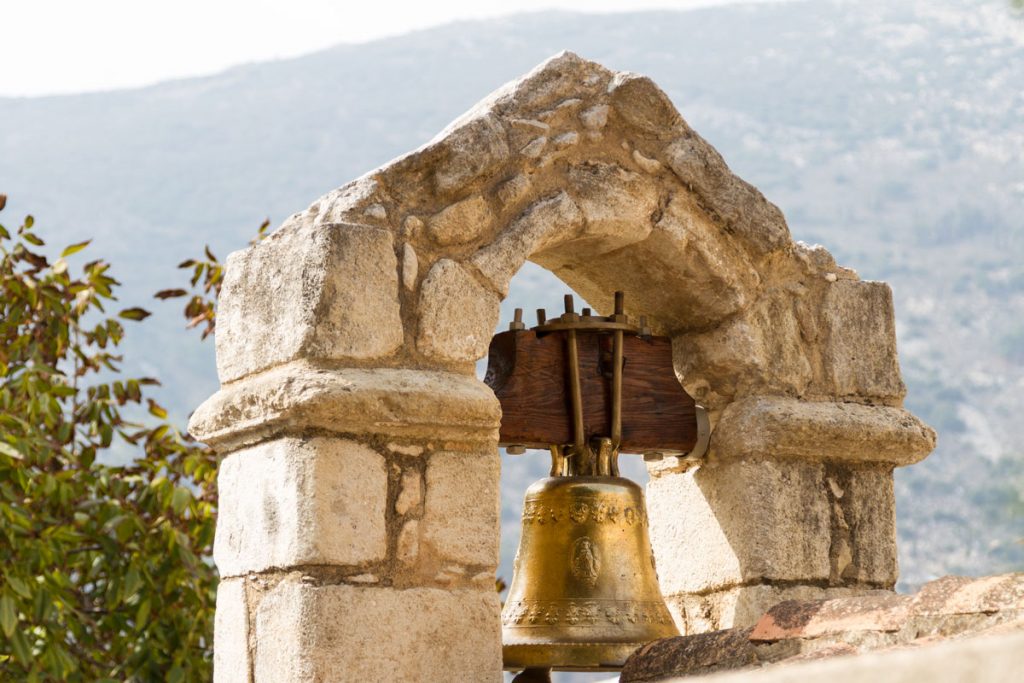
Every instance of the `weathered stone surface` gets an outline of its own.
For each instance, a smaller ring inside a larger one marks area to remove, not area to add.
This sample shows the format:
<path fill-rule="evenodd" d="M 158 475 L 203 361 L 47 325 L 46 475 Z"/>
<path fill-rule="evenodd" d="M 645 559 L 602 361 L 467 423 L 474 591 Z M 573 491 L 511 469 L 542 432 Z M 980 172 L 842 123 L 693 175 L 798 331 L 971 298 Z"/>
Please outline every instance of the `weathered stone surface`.
<path fill-rule="evenodd" d="M 434 172 L 435 185 L 438 192 L 444 194 L 464 188 L 467 184 L 492 171 L 508 157 L 509 151 L 504 130 L 499 120 L 490 113 L 458 120 L 436 136 L 430 144 L 437 144 L 442 150 Z"/>
<path fill-rule="evenodd" d="M 808 601 L 845 598 L 867 595 L 891 595 L 890 590 L 861 587 L 822 587 L 818 585 L 776 585 L 754 583 L 698 594 L 679 593 L 667 596 L 666 602 L 681 633 L 688 635 L 700 634 L 727 628 L 746 628 L 756 624 L 765 612 L 773 606 L 787 600 Z"/>
<path fill-rule="evenodd" d="M 422 501 L 422 493 L 421 488 L 422 478 L 418 470 L 405 470 L 402 476 L 399 495 L 395 504 L 395 510 L 397 514 L 404 515 L 413 509 L 419 506 Z"/>
<path fill-rule="evenodd" d="M 716 615 L 707 622 L 718 628 L 734 624 L 721 610 L 742 611 L 748 609 L 737 601 L 742 597 L 759 612 L 768 607 L 754 599 L 754 593 L 737 594 L 732 602 L 717 596 L 713 602 L 686 597 L 761 582 L 800 582 L 867 589 L 892 587 L 897 575 L 892 474 L 888 467 L 842 467 L 835 464 L 795 460 L 751 460 L 711 461 L 687 472 L 662 473 L 652 478 L 647 495 L 651 524 L 651 538 L 664 594 L 681 597 L 680 606 L 689 605 L 690 615 L 681 609 L 675 613 L 691 622 L 694 614 L 714 607 Z M 803 599 L 821 595 L 799 595 Z"/>
<path fill-rule="evenodd" d="M 433 266 L 422 283 L 419 308 L 420 316 L 417 348 L 429 357 L 448 362 L 463 363 L 473 362 L 485 355 L 492 335 L 498 323 L 500 298 L 482 285 L 460 263 L 443 258 Z"/>
<path fill-rule="evenodd" d="M 611 104 L 617 114 L 639 131 L 659 138 L 685 132 L 688 128 L 666 94 L 649 78 L 631 73 L 616 73 L 609 89 Z"/>
<path fill-rule="evenodd" d="M 647 678 L 648 682 L 659 681 L 666 683 L 802 683 L 808 681 L 828 681 L 832 683 L 914 683 L 921 681 L 940 683 L 1011 683 L 1019 678 L 1020 653 L 1024 645 L 1024 632 L 1016 632 L 957 640 L 923 641 L 912 646 L 865 653 L 855 657 L 843 657 L 787 662 L 759 669 L 720 673 L 707 676 L 681 678 L 671 675 L 659 678 Z M 849 648 L 836 648 L 843 653 L 849 653 Z"/>
<path fill-rule="evenodd" d="M 497 189 L 496 194 L 498 201 L 503 209 L 510 209 L 516 206 L 520 201 L 526 197 L 530 190 L 531 185 L 528 177 L 524 174 L 519 174 L 500 184 Z"/>
<path fill-rule="evenodd" d="M 406 290 L 411 290 L 415 289 L 418 272 L 418 258 L 414 248 L 409 242 L 402 246 L 402 283 Z"/>
<path fill-rule="evenodd" d="M 419 547 L 419 522 L 416 520 L 410 520 L 403 525 L 398 539 L 396 553 L 398 560 L 402 563 L 407 565 L 414 563 L 418 555 Z"/>
<path fill-rule="evenodd" d="M 849 468 L 827 463 L 825 471 L 825 485 L 832 509 L 832 544 L 830 548 L 831 583 L 893 587 L 898 577 L 898 558 L 896 532 L 896 507 L 893 474 L 891 468 L 885 465 Z"/>
<path fill-rule="evenodd" d="M 578 240 L 573 242 L 573 250 L 584 248 L 586 253 L 580 253 L 580 259 L 595 256 L 645 239 L 652 231 L 652 216 L 658 208 L 658 190 L 642 176 L 614 164 L 600 163 L 588 163 L 574 166 L 568 172 L 569 182 L 586 222 L 584 236 L 597 239 L 584 240 L 589 248 L 583 247 Z"/>
<path fill-rule="evenodd" d="M 488 387 L 472 376 L 443 372 L 379 368 L 371 370 L 322 367 L 302 361 L 283 366 L 225 387 L 199 407 L 190 420 L 189 431 L 195 437 L 225 452 L 242 444 L 268 438 L 283 431 L 319 429 L 344 433 L 461 442 L 496 444 L 500 413 L 498 402 Z"/>
<path fill-rule="evenodd" d="M 651 479 L 647 491 L 651 539 L 664 594 L 704 592 L 762 579 L 792 581 L 819 582 L 830 577 L 831 509 L 824 489 L 824 466 L 819 463 L 779 460 L 742 460 L 708 465 L 687 472 L 664 475 Z"/>
<path fill-rule="evenodd" d="M 853 654 L 900 649 L 930 648 L 948 638 L 984 640 L 994 636 L 1024 633 L 1024 612 L 1021 608 L 1024 573 L 980 578 L 946 577 L 929 584 L 916 595 L 908 596 L 881 590 L 859 596 L 846 589 L 818 590 L 829 595 L 824 599 L 807 600 L 814 588 L 803 585 L 785 588 L 759 587 L 799 597 L 775 604 L 757 620 L 757 625 L 660 640 L 635 652 L 626 663 L 621 679 L 626 683 L 678 680 L 676 676 L 692 676 L 741 668 L 754 669 L 770 664 L 783 664 L 795 671 L 805 671 L 794 664 Z M 756 672 L 748 670 L 749 680 L 756 678 Z M 897 680 L 934 680 L 902 677 Z"/>
<path fill-rule="evenodd" d="M 392 588 L 305 584 L 299 576 L 288 576 L 260 601 L 256 616 L 255 680 L 260 682 L 295 683 L 314 681 L 501 681 L 500 608 L 497 594 L 492 591 L 450 590 L 423 588 L 400 590 Z"/>
<path fill-rule="evenodd" d="M 767 201 L 758 190 L 733 174 L 719 153 L 698 135 L 690 130 L 667 147 L 665 151 L 668 165 L 684 184 L 697 194 L 703 204 L 712 210 L 742 241 L 754 254 L 761 255 L 778 250 L 790 243 L 789 231 L 782 213 L 775 205 Z"/>
<path fill-rule="evenodd" d="M 602 105 L 596 105 L 584 111 L 580 115 L 580 120 L 584 127 L 590 130 L 601 130 L 607 124 L 609 109 L 608 105 L 600 104 Z"/>
<path fill-rule="evenodd" d="M 543 199 L 532 205 L 503 231 L 493 243 L 483 248 L 471 257 L 470 261 L 492 285 L 495 291 L 503 297 L 508 294 L 508 284 L 513 276 L 531 255 L 541 251 L 555 243 L 568 239 L 576 235 L 583 224 L 583 216 L 575 202 L 563 191 L 553 196 Z M 488 340 L 494 328 L 493 324 L 488 332 Z"/>
<path fill-rule="evenodd" d="M 756 649 L 749 639 L 750 628 L 722 630 L 694 635 L 662 639 L 645 645 L 629 657 L 619 677 L 621 683 L 636 683 L 663 679 L 669 676 L 685 675 L 689 676 L 712 672 L 748 668 L 759 664 Z"/>
<path fill-rule="evenodd" d="M 385 507 L 387 498 L 387 476 L 383 457 L 364 445 L 336 438 L 316 437 L 307 439 L 291 438 L 277 439 L 233 453 L 221 462 L 218 475 L 219 506 L 214 556 L 221 577 L 237 576 L 270 568 L 284 568 L 305 565 L 352 565 L 384 559 L 386 549 Z"/>
<path fill-rule="evenodd" d="M 752 641 L 776 641 L 794 638 L 811 638 L 827 635 L 834 635 L 858 631 L 898 631 L 904 626 L 909 614 L 911 597 L 893 593 L 886 595 L 876 595 L 810 602 L 790 600 L 777 604 L 765 613 L 750 632 L 749 637 Z"/>
<path fill-rule="evenodd" d="M 743 251 L 722 235 L 720 229 L 696 211 L 680 192 L 665 208 L 648 237 L 625 248 L 603 254 L 600 259 L 582 258 L 576 242 L 569 242 L 562 246 L 534 256 L 532 260 L 549 269 L 587 300 L 596 305 L 618 289 L 627 292 L 628 314 L 648 316 L 650 320 L 659 322 L 663 332 L 673 333 L 684 330 L 705 329 L 749 304 L 760 279 Z"/>
<path fill-rule="evenodd" d="M 398 270 L 390 231 L 360 225 L 330 225 L 278 231 L 262 243 L 230 255 L 219 303 L 216 342 L 220 381 L 227 382 L 297 358 L 343 360 L 382 357 L 395 352 L 404 340 L 398 300 Z"/>
<path fill-rule="evenodd" d="M 500 460 L 495 452 L 464 453 L 456 452 L 439 452 L 431 455 L 427 464 L 425 509 L 422 521 L 422 545 L 427 547 L 439 563 L 453 563 L 478 566 L 492 570 L 497 567 L 500 529 L 500 497 L 499 488 Z"/>
<path fill-rule="evenodd" d="M 715 456 L 722 459 L 752 457 L 825 459 L 849 462 L 876 462 L 902 466 L 918 462 L 934 449 L 936 436 L 934 431 L 911 414 L 900 408 L 829 402 L 808 402 L 779 397 L 757 397 L 734 402 L 724 410 L 716 427 L 712 446 Z"/>
<path fill-rule="evenodd" d="M 427 230 L 434 242 L 442 246 L 461 244 L 474 241 L 490 231 L 494 216 L 486 200 L 479 196 L 474 196 L 453 204 L 431 217 L 427 223 Z"/>
<path fill-rule="evenodd" d="M 214 632 L 214 683 L 249 683 L 250 657 L 248 641 L 249 627 L 249 618 L 244 579 L 222 579 L 218 584 L 217 590 Z"/>
<path fill-rule="evenodd" d="M 901 401 L 906 392 L 900 373 L 897 358 L 894 315 L 891 290 L 887 284 L 879 282 L 840 280 L 829 285 L 822 307 L 822 314 L 828 340 L 824 350 L 826 366 L 836 397 L 875 398 L 895 403 Z"/>
<path fill-rule="evenodd" d="M 919 616 L 950 616 L 979 613 L 994 613 L 1004 611 L 1024 611 L 1024 573 L 1007 574 L 978 578 L 954 576 L 948 576 L 928 583 L 914 596 L 912 611 Z"/>
<path fill-rule="evenodd" d="M 703 382 L 721 396 L 739 396 L 763 393 L 804 394 L 813 379 L 813 370 L 796 312 L 799 296 L 785 290 L 773 289 L 762 294 L 755 303 L 710 331 L 679 335 L 672 340 L 676 370 L 686 378 L 688 383 Z"/>

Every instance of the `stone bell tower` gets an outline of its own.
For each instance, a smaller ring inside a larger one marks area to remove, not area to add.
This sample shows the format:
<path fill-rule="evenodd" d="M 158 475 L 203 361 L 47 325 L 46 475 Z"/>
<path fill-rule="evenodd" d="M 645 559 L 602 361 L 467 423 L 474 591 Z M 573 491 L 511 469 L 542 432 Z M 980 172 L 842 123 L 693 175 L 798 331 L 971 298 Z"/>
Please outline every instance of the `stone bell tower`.
<path fill-rule="evenodd" d="M 934 446 L 934 432 L 901 407 L 905 390 L 897 367 L 891 290 L 837 265 L 825 249 L 792 242 L 782 213 L 728 167 L 647 77 L 615 72 L 565 52 L 491 95 L 424 146 L 326 195 L 290 218 L 266 241 L 230 256 L 218 313 L 217 358 L 221 389 L 194 413 L 190 431 L 222 452 L 215 559 L 222 578 L 217 599 L 215 674 L 217 682 L 501 680 L 500 605 L 494 586 L 499 534 L 498 402 L 474 374 L 474 362 L 485 354 L 511 277 L 528 259 L 550 270 L 605 313 L 616 290 L 626 291 L 631 315 L 645 315 L 655 333 L 672 336 L 676 373 L 689 393 L 709 409 L 714 430 L 708 455 L 698 462 L 669 458 L 653 466 L 648 494 L 651 535 L 663 590 L 678 626 L 686 634 L 746 623 L 779 599 L 890 590 L 897 578 L 892 470 L 924 458 Z"/>

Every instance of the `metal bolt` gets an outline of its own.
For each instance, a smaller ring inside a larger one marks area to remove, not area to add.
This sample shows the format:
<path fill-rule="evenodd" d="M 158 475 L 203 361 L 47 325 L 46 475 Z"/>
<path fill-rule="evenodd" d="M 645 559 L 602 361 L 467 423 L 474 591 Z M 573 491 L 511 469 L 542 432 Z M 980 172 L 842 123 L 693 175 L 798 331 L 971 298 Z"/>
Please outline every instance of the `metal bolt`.
<path fill-rule="evenodd" d="M 525 330 L 525 325 L 522 321 L 523 313 L 523 309 L 519 308 L 516 308 L 514 314 L 514 320 L 510 323 L 509 330 Z"/>
<path fill-rule="evenodd" d="M 537 317 L 538 325 L 544 325 L 546 322 L 546 310 L 540 307 L 537 311 Z"/>

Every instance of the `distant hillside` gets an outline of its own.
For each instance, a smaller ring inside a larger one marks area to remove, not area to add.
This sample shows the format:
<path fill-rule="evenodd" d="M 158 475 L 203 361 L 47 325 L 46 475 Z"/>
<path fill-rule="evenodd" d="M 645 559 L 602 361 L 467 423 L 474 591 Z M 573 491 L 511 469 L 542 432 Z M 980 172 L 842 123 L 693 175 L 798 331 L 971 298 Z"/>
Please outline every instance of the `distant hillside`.
<path fill-rule="evenodd" d="M 0 189 L 12 198 L 5 216 L 32 210 L 43 227 L 67 241 L 96 236 L 95 252 L 111 257 L 131 299 L 159 311 L 153 322 L 134 332 L 129 357 L 146 359 L 137 370 L 167 379 L 167 399 L 181 417 L 216 389 L 211 350 L 180 332 L 174 307 L 148 300 L 149 293 L 176 283 L 175 263 L 209 242 L 219 256 L 242 245 L 266 215 L 277 223 L 321 194 L 426 141 L 485 94 L 564 48 L 613 67 L 646 73 L 665 89 L 691 124 L 719 149 L 734 169 L 784 209 L 795 238 L 824 244 L 865 278 L 888 280 L 895 287 L 902 366 L 909 388 L 908 406 L 940 430 L 940 448 L 930 459 L 897 475 L 902 567 L 909 585 L 946 572 L 984 573 L 1024 564 L 1021 499 L 1024 422 L 1017 417 L 1024 393 L 1024 29 L 999 0 L 920 0 L 896 3 L 873 0 L 850 3 L 808 2 L 597 16 L 549 12 L 484 22 L 465 22 L 359 46 L 344 46 L 291 60 L 238 67 L 214 77 L 173 82 L 139 90 L 34 99 L 0 99 Z M 510 556 L 522 491 L 543 464 L 508 460 L 505 473 L 506 556 Z M 517 279 L 512 299 L 527 307 L 558 304 L 542 270 L 529 269 Z"/>

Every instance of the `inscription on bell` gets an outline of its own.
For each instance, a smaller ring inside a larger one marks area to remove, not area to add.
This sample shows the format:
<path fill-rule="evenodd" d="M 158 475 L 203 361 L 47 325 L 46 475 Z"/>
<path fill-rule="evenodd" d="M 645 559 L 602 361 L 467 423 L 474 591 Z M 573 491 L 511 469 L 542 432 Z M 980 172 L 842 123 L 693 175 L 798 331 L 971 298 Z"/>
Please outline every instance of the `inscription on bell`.
<path fill-rule="evenodd" d="M 637 506 L 622 506 L 595 499 L 589 501 L 585 500 L 576 500 L 569 504 L 549 504 L 528 499 L 524 504 L 523 524 L 555 524 L 566 519 L 576 524 L 591 522 L 598 524 L 646 525 L 647 519 L 645 509 Z"/>
<path fill-rule="evenodd" d="M 663 603 L 603 600 L 589 600 L 581 601 L 563 600 L 547 601 L 523 600 L 506 604 L 502 617 L 503 624 L 507 626 L 537 627 L 552 626 L 562 624 L 572 626 L 593 626 L 603 624 L 622 626 L 641 624 L 655 624 L 668 625 L 672 624 L 672 619 Z"/>
<path fill-rule="evenodd" d="M 585 585 L 591 587 L 596 584 L 600 570 L 601 559 L 596 546 L 590 538 L 585 536 L 578 539 L 573 543 L 570 560 L 570 569 L 572 576 Z"/>

